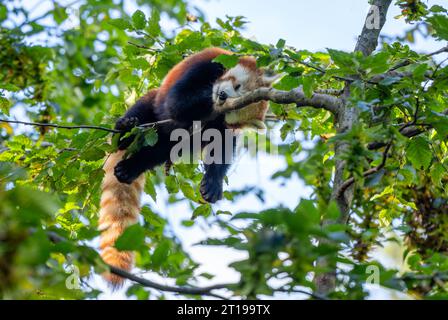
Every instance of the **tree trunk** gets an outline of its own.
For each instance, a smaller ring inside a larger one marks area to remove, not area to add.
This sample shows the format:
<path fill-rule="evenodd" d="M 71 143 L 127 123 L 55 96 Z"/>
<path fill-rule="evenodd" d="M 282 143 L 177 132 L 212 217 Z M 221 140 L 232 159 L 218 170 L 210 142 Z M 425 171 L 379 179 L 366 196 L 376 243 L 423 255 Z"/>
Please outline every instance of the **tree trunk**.
<path fill-rule="evenodd" d="M 367 16 L 361 33 L 356 44 L 355 51 L 360 51 L 366 56 L 370 55 L 377 47 L 380 33 L 385 23 L 388 10 L 392 0 L 374 0 Z M 341 194 L 337 192 L 346 179 L 344 175 L 346 164 L 344 160 L 337 160 L 335 166 L 335 174 L 334 178 L 332 199 L 336 201 L 338 205 L 341 215 L 337 221 L 332 221 L 328 220 L 323 222 L 324 225 L 335 223 L 346 223 L 350 209 L 354 193 L 354 184 Z M 329 260 L 324 257 L 317 261 L 318 267 L 329 268 L 333 271 L 319 275 L 315 279 L 316 291 L 320 294 L 327 294 L 335 289 L 336 283 L 336 265 L 329 265 Z M 359 113 L 357 109 L 344 103 L 339 109 L 336 120 L 337 130 L 338 134 L 351 130 L 354 124 L 356 124 L 359 118 Z M 335 144 L 335 157 L 338 158 L 345 153 L 348 147 L 347 143 L 342 141 Z M 350 83 L 347 83 L 342 98 L 346 102 L 350 96 Z"/>

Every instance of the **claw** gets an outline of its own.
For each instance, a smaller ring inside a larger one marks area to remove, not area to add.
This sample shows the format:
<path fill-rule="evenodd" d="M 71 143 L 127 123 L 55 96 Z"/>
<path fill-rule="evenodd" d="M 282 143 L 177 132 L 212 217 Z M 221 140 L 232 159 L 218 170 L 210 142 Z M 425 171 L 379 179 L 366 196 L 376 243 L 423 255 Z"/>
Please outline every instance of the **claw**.
<path fill-rule="evenodd" d="M 200 190 L 201 196 L 202 194 L 203 199 L 209 203 L 214 203 L 222 199 L 222 194 L 223 192 L 222 187 L 222 183 L 220 183 L 210 179 L 203 179 L 201 183 Z"/>
<path fill-rule="evenodd" d="M 123 117 L 119 119 L 118 119 L 116 123 L 115 128 L 118 130 L 122 130 L 127 131 L 133 128 L 139 124 L 139 119 L 136 117 Z"/>
<path fill-rule="evenodd" d="M 131 184 L 136 178 L 132 173 L 127 167 L 125 161 L 121 161 L 115 166 L 114 173 L 118 181 L 122 183 Z"/>

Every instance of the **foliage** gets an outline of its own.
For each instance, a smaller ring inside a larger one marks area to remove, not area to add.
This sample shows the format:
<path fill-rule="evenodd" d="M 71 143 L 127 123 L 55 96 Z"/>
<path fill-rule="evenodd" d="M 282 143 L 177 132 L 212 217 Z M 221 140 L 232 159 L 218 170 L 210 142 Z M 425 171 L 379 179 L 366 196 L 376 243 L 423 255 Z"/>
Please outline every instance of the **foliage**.
<path fill-rule="evenodd" d="M 204 220 L 220 228 L 228 236 L 205 239 L 200 245 L 229 247 L 247 253 L 247 258 L 231 265 L 241 276 L 240 282 L 228 289 L 236 296 L 251 298 L 304 288 L 314 291 L 312 277 L 329 271 L 325 266 L 316 266 L 316 260 L 324 256 L 337 266 L 338 287 L 328 298 L 357 299 L 366 297 L 367 266 L 376 266 L 380 272 L 380 285 L 424 298 L 447 298 L 448 254 L 448 143 L 448 67 L 410 49 L 404 40 L 388 41 L 371 56 L 328 49 L 325 53 L 296 50 L 281 39 L 276 45 L 266 45 L 243 37 L 240 32 L 246 22 L 242 16 L 218 19 L 216 28 L 183 0 L 136 1 L 140 10 L 126 12 L 121 1 L 83 0 L 67 5 L 53 1 L 53 8 L 36 18 L 26 6 L 14 7 L 12 1 L 0 3 L 0 119 L 15 114 L 40 123 L 89 124 L 112 128 L 115 119 L 150 88 L 157 87 L 169 69 L 184 57 L 207 47 L 218 46 L 243 54 L 256 55 L 258 65 L 286 73 L 275 88 L 288 91 L 301 85 L 307 97 L 320 90 L 341 90 L 349 77 L 351 94 L 349 104 L 360 111 L 360 120 L 349 133 L 336 134 L 333 114 L 324 110 L 271 103 L 271 111 L 281 121 L 279 154 L 287 165 L 272 176 L 273 180 L 285 181 L 297 175 L 313 190 L 310 199 L 300 201 L 293 210 L 281 207 L 269 208 L 261 212 L 223 213 L 202 202 L 198 188 L 202 175 L 199 166 L 176 164 L 166 177 L 160 168 L 149 174 L 145 190 L 155 201 L 160 185 L 170 193 L 169 203 L 184 201 L 190 204 L 193 219 L 184 221 L 185 228 Z M 102 167 L 106 154 L 114 150 L 114 141 L 108 132 L 95 130 L 73 130 L 17 127 L 0 122 L 0 297 L 5 298 L 95 298 L 101 292 L 89 284 L 89 275 L 104 271 L 104 266 L 95 249 L 94 240 L 97 236 L 99 189 L 103 174 Z M 175 281 L 177 285 L 195 284 L 200 279 L 215 276 L 198 272 L 199 265 L 189 257 L 172 231 L 169 222 L 146 204 L 142 210 L 143 223 L 128 228 L 116 245 L 120 250 L 137 250 L 137 267 Z M 342 156 L 347 162 L 345 178 L 354 177 L 356 185 L 349 221 L 345 224 L 320 225 L 323 219 L 337 219 L 340 210 L 332 199 L 335 144 L 342 141 L 350 146 Z M 420 1 L 396 1 L 407 20 L 427 24 L 430 37 L 448 41 L 448 20 L 445 9 L 439 6 L 429 8 Z M 374 248 L 396 240 L 389 237 L 392 232 L 402 238 L 407 271 L 388 269 L 370 254 Z M 235 202 L 255 192 L 262 203 L 268 190 L 253 188 L 225 193 L 226 198 Z M 75 264 L 80 270 L 81 290 L 71 290 L 66 287 L 67 268 Z M 129 296 L 141 299 L 164 296 L 163 292 L 132 285 L 127 291 Z M 384 168 L 366 177 L 363 172 L 382 163 L 385 147 L 368 148 L 379 141 L 392 144 Z M 140 135 L 140 143 L 151 145 L 158 139 L 155 129 L 145 129 Z M 160 26 L 164 18 L 180 26 L 168 31 Z M 419 129 L 418 134 L 407 138 L 402 131 L 410 126 Z M 405 78 L 390 72 L 399 64 Z M 221 63 L 232 65 L 233 58 L 218 57 Z M 304 139 L 298 139 L 295 132 L 304 132 Z M 49 17 L 52 25 L 42 22 Z"/>

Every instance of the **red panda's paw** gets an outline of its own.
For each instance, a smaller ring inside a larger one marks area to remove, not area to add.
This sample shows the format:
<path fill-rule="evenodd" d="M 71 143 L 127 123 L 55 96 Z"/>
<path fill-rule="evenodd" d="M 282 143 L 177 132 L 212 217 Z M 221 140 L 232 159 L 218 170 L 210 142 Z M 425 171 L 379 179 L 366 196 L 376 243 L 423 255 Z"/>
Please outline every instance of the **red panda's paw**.
<path fill-rule="evenodd" d="M 128 160 L 122 160 L 116 165 L 114 169 L 114 173 L 118 181 L 122 183 L 130 184 L 142 173 L 138 171 L 137 171 L 135 167 L 133 167 L 131 162 Z"/>
<path fill-rule="evenodd" d="M 223 191 L 222 182 L 217 182 L 216 180 L 204 178 L 201 182 L 200 188 L 200 192 L 202 197 L 206 202 L 210 203 L 214 203 L 222 199 L 223 193 Z"/>
<path fill-rule="evenodd" d="M 135 127 L 135 126 L 139 125 L 139 119 L 136 117 L 123 117 L 119 119 L 118 119 L 115 125 L 115 129 L 124 131 L 128 131 Z"/>

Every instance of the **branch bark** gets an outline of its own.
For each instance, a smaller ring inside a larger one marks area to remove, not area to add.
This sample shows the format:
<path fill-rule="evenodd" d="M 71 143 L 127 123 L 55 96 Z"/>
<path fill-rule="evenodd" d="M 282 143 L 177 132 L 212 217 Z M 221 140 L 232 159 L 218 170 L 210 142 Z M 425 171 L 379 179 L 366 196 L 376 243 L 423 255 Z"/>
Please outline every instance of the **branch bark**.
<path fill-rule="evenodd" d="M 230 98 L 222 105 L 215 108 L 219 113 L 225 113 L 243 108 L 253 103 L 265 100 L 281 104 L 295 104 L 299 107 L 309 107 L 325 109 L 336 115 L 342 103 L 342 100 L 332 95 L 328 94 L 314 93 L 309 99 L 305 94 L 301 87 L 288 91 L 277 90 L 272 88 L 259 88 L 240 97 L 236 98 Z"/>
<path fill-rule="evenodd" d="M 137 283 L 143 286 L 161 291 L 177 293 L 181 294 L 194 295 L 209 296 L 221 299 L 228 299 L 220 295 L 213 293 L 212 291 L 221 289 L 225 289 L 236 284 L 219 284 L 206 287 L 183 287 L 163 285 L 152 281 L 147 279 L 141 278 L 131 273 L 116 267 L 109 265 L 110 272 L 119 276 L 127 279 Z"/>
<path fill-rule="evenodd" d="M 383 156 L 382 162 L 377 166 L 367 170 L 361 175 L 365 178 L 379 171 L 385 166 L 390 148 L 392 144 L 389 142 L 386 146 Z M 339 188 L 336 192 L 336 196 L 335 194 L 336 199 L 340 197 L 342 197 L 346 190 L 350 187 L 355 183 L 355 177 L 351 177 L 345 181 Z"/>
<path fill-rule="evenodd" d="M 44 127 L 48 127 L 73 130 L 74 129 L 87 129 L 104 131 L 112 133 L 122 133 L 122 131 L 105 127 L 92 125 L 65 125 L 49 123 L 41 123 L 22 121 L 16 120 L 12 120 L 0 119 L 0 123 L 9 123 L 26 125 L 33 126 Z M 173 121 L 170 119 L 166 119 L 168 120 L 163 120 L 155 122 L 142 124 L 137 126 L 142 128 L 153 127 L 162 124 L 167 123 Z"/>

